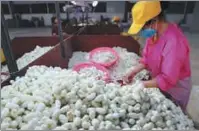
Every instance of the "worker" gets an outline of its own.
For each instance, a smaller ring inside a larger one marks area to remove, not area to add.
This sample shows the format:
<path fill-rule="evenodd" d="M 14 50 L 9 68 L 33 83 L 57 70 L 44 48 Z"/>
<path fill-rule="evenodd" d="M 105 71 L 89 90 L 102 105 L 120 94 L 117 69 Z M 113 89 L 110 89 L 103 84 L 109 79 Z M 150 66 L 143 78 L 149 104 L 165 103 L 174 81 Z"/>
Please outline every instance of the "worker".
<path fill-rule="evenodd" d="M 189 42 L 180 29 L 176 24 L 167 22 L 165 18 L 159 1 L 138 1 L 132 9 L 132 14 L 133 22 L 131 26 L 128 31 L 129 34 L 137 34 L 142 37 L 146 38 L 146 43 L 144 48 L 142 57 L 140 60 L 140 64 L 134 68 L 129 72 L 127 74 L 124 79 L 126 81 L 130 80 L 139 72 L 144 69 L 148 69 L 151 74 L 152 79 L 147 81 L 142 81 L 143 85 L 147 88 L 152 88 L 156 87 L 160 89 L 160 91 L 164 94 L 169 98 L 174 101 L 174 103 L 181 107 L 183 111 L 186 111 L 186 107 L 189 99 L 191 87 L 192 87 L 191 81 L 190 58 L 190 51 Z"/>
<path fill-rule="evenodd" d="M 1 47 L 0 51 L 1 59 L 1 63 L 4 63 L 6 61 L 3 50 Z"/>
<path fill-rule="evenodd" d="M 51 21 L 52 23 L 52 34 L 53 36 L 57 36 L 58 34 L 58 19 L 56 17 L 52 17 Z M 61 22 L 62 32 L 63 35 L 67 35 L 65 31 L 64 31 L 66 24 L 65 22 Z"/>
<path fill-rule="evenodd" d="M 124 30 L 123 27 L 120 17 L 116 16 L 115 15 L 112 19 L 112 23 L 117 24 L 115 25 L 119 25 L 118 26 L 121 30 L 122 32 Z"/>
<path fill-rule="evenodd" d="M 120 17 L 116 16 L 115 15 L 112 19 L 112 22 L 118 24 L 120 21 Z"/>
<path fill-rule="evenodd" d="M 56 17 L 52 17 L 51 21 L 52 23 L 52 35 L 54 36 L 58 35 L 58 21 Z"/>

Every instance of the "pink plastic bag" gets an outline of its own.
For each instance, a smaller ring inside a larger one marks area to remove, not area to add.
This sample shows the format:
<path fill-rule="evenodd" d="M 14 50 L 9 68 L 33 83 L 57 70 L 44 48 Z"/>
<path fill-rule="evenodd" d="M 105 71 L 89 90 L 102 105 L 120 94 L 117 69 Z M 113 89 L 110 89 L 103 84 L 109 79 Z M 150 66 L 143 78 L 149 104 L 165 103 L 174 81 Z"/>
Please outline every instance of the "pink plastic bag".
<path fill-rule="evenodd" d="M 110 67 L 114 65 L 119 59 L 119 55 L 118 54 L 114 49 L 107 47 L 99 47 L 101 48 L 97 48 L 93 50 L 89 53 L 89 61 L 96 64 L 99 64 L 105 67 Z M 115 58 L 115 59 L 112 60 L 112 61 L 104 63 L 100 63 L 93 60 L 93 56 L 97 53 L 99 53 L 100 52 L 109 52 L 113 54 Z"/>
<path fill-rule="evenodd" d="M 90 67 L 94 67 L 99 70 L 105 73 L 104 74 L 103 80 L 107 82 L 110 78 L 110 75 L 108 70 L 104 67 L 98 64 L 92 63 L 80 63 L 82 64 L 78 64 L 73 67 L 73 70 L 77 72 L 79 72 L 81 69 Z"/>

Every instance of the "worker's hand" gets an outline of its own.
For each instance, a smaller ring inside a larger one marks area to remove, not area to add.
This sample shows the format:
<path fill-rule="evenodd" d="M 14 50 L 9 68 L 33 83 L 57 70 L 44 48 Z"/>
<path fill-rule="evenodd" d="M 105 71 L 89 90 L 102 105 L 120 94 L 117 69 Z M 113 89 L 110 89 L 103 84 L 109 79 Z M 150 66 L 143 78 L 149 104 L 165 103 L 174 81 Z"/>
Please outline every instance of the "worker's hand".
<path fill-rule="evenodd" d="M 134 77 L 137 73 L 135 70 L 131 70 L 131 71 L 127 73 L 125 77 L 124 76 L 123 81 L 127 83 L 131 83 Z"/>

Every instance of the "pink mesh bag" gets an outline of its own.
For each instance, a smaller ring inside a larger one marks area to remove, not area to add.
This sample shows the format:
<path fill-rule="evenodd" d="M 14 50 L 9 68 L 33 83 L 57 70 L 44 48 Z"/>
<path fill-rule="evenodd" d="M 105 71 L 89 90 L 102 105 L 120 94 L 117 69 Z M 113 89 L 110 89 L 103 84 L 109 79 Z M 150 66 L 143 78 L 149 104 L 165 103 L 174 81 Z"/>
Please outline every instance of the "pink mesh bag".
<path fill-rule="evenodd" d="M 99 64 L 105 67 L 110 67 L 114 65 L 119 60 L 119 56 L 117 52 L 113 49 L 108 47 L 99 47 L 101 48 L 97 48 L 93 50 L 89 53 L 89 61 L 96 64 Z M 109 62 L 98 62 L 93 59 L 93 56 L 97 54 L 98 53 L 100 52 L 109 52 L 113 54 L 115 58 L 111 61 Z"/>

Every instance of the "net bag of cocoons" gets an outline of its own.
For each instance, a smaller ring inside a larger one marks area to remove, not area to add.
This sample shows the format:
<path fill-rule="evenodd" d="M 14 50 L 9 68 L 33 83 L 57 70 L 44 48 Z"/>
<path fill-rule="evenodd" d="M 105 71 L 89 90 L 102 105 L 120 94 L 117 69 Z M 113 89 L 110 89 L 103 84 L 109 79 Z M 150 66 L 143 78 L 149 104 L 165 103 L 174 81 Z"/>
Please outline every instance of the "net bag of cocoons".
<path fill-rule="evenodd" d="M 119 60 L 119 56 L 117 52 L 113 49 L 108 47 L 99 47 L 101 48 L 97 48 L 93 50 L 89 53 L 89 61 L 96 64 L 99 64 L 105 67 L 110 67 L 114 65 Z"/>
<path fill-rule="evenodd" d="M 87 63 L 82 63 L 78 64 L 73 67 L 73 70 L 79 73 L 86 73 L 90 76 L 96 77 L 97 79 L 101 79 L 107 82 L 110 80 L 110 75 L 108 70 L 104 67 L 98 64 L 86 62 Z"/>

